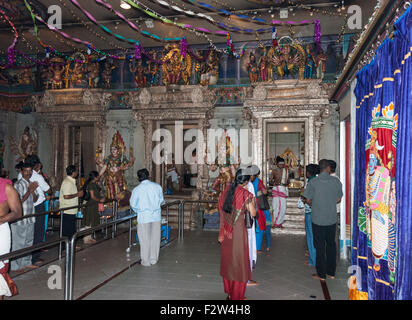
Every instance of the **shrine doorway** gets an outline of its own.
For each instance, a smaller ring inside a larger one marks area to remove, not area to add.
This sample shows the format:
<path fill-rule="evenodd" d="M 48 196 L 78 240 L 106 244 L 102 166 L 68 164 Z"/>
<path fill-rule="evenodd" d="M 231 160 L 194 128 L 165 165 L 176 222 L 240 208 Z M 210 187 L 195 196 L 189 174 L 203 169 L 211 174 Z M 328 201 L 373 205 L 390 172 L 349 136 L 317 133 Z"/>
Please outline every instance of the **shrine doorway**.
<path fill-rule="evenodd" d="M 169 150 L 169 155 L 167 150 L 163 149 L 160 154 L 161 157 L 165 157 L 165 161 L 159 165 L 155 164 L 154 169 L 155 181 L 160 184 L 167 195 L 182 196 L 191 196 L 193 191 L 197 190 L 197 176 L 199 169 L 198 165 L 191 163 L 187 161 L 191 156 L 193 148 L 197 151 L 197 135 L 194 135 L 199 127 L 198 123 L 189 121 L 159 121 L 157 124 L 158 129 L 165 129 L 166 134 L 160 138 L 160 143 L 165 141 L 166 139 L 170 139 L 171 150 Z M 179 178 L 177 184 L 168 182 L 168 177 L 172 178 L 176 175 L 170 173 L 174 170 Z M 178 156 L 177 152 L 180 152 L 180 156 Z"/>
<path fill-rule="evenodd" d="M 82 184 L 87 178 L 90 171 L 96 170 L 95 157 L 95 151 L 96 149 L 94 141 L 94 127 L 93 123 L 76 123 L 68 125 L 68 164 L 74 164 L 78 168 L 79 172 L 80 184 Z"/>
<path fill-rule="evenodd" d="M 277 156 L 281 156 L 285 161 L 289 169 L 290 189 L 290 196 L 297 196 L 304 181 L 304 169 L 307 164 L 305 136 L 306 138 L 306 128 L 305 121 L 290 122 L 288 121 L 281 121 L 277 119 L 266 122 L 266 152 L 265 160 L 266 158 L 266 183 L 270 186 L 272 171 L 276 166 L 275 161 Z"/>

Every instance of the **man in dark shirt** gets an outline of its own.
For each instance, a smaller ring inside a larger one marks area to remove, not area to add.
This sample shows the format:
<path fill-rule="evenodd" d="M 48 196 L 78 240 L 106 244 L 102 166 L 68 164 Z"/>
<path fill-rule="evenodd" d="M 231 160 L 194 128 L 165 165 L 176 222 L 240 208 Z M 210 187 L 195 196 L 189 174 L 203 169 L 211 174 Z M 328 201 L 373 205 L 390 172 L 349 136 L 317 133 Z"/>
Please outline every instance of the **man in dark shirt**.
<path fill-rule="evenodd" d="M 337 215 L 336 204 L 340 202 L 343 195 L 341 182 L 334 177 L 330 176 L 331 170 L 330 162 L 324 159 L 319 162 L 321 172 L 319 176 L 311 180 L 304 192 L 303 196 L 308 204 L 312 207 L 312 222 L 314 241 L 314 245 L 316 249 L 316 267 L 317 273 L 312 276 L 317 279 L 325 280 L 327 276 L 333 280 L 336 270 L 336 244 L 335 240 L 337 219 Z"/>

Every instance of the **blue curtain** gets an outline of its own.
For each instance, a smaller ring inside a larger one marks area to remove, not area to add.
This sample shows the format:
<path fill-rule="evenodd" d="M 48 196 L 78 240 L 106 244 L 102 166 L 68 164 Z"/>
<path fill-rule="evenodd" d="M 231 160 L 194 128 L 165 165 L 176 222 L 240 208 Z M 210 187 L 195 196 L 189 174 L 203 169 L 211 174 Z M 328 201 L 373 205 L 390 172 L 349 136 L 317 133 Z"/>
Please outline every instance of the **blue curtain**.
<path fill-rule="evenodd" d="M 410 7 L 406 13 L 395 23 L 396 29 L 395 45 L 397 53 L 396 60 L 397 65 L 396 90 L 396 103 L 398 107 L 399 118 L 397 143 L 396 192 L 397 208 L 396 213 L 397 257 L 395 295 L 396 299 L 412 299 L 412 220 L 412 190 L 411 186 L 412 176 L 412 88 L 411 84 L 412 78 L 412 58 L 410 57 L 412 52 L 412 11 Z"/>
<path fill-rule="evenodd" d="M 367 298 L 373 300 L 411 299 L 412 277 L 412 248 L 410 238 L 412 227 L 412 194 L 407 182 L 411 180 L 412 153 L 411 146 L 412 130 L 411 103 L 412 99 L 411 76 L 411 36 L 410 32 L 412 21 L 410 8 L 396 23 L 396 33 L 393 40 L 386 39 L 377 52 L 375 60 L 358 72 L 355 93 L 357 101 L 355 158 L 355 175 L 353 221 L 354 225 L 352 237 L 353 241 L 352 264 L 358 267 L 356 273 L 358 291 L 367 294 Z"/>

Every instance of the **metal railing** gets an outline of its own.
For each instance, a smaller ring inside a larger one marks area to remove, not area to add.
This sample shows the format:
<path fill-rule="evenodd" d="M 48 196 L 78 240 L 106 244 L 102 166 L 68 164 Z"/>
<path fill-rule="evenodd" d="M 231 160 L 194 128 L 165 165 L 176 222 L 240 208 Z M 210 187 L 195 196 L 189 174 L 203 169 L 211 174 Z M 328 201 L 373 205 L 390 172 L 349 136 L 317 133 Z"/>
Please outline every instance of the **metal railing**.
<path fill-rule="evenodd" d="M 0 256 L 0 260 L 7 260 L 26 255 L 29 253 L 45 248 L 51 247 L 59 244 L 59 261 L 61 258 L 62 244 L 64 241 L 66 247 L 65 254 L 65 270 L 64 293 L 64 300 L 73 300 L 74 275 L 75 257 L 76 253 L 75 246 L 76 242 L 80 237 L 92 234 L 98 230 L 102 230 L 111 226 L 113 226 L 112 231 L 112 239 L 116 232 L 115 226 L 124 222 L 129 221 L 129 245 L 126 251 L 130 250 L 132 243 L 132 220 L 137 217 L 136 212 L 120 219 L 115 218 L 113 221 L 104 223 L 97 226 L 76 232 L 70 239 L 62 236 L 63 211 L 71 209 L 85 207 L 86 205 L 64 208 L 51 210 L 43 213 L 24 216 L 14 221 L 13 222 L 33 217 L 40 216 L 47 214 L 60 212 L 61 219 L 60 222 L 60 235 L 59 239 L 54 240 L 42 243 L 15 251 L 9 253 L 4 255 Z M 163 204 L 161 207 L 162 209 L 166 209 L 166 239 L 167 243 L 170 242 L 169 237 L 169 208 L 178 205 L 178 239 L 183 241 L 184 219 L 184 209 L 186 203 L 205 204 L 216 204 L 218 201 L 206 200 L 178 200 Z M 118 207 L 116 202 L 113 206 L 113 218 L 117 213 Z"/>
<path fill-rule="evenodd" d="M 69 283 L 70 279 L 69 272 L 69 263 L 70 259 L 69 252 L 70 248 L 69 244 L 69 240 L 66 236 L 58 239 L 42 243 L 36 244 L 36 245 L 14 251 L 4 255 L 0 255 L 0 261 L 8 260 L 19 257 L 24 256 L 32 252 L 45 248 L 51 247 L 64 242 L 66 246 L 65 261 L 65 270 L 64 293 L 64 299 L 68 301 L 69 295 Z"/>

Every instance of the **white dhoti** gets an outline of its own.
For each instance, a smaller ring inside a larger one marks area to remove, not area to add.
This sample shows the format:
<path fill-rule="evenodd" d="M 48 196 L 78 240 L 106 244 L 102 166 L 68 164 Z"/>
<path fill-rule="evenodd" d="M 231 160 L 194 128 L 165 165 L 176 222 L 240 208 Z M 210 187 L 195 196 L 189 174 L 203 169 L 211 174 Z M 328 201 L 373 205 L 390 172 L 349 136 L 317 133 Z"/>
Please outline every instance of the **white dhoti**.
<path fill-rule="evenodd" d="M 248 234 L 249 254 L 250 264 L 251 270 L 252 272 L 253 266 L 253 260 L 256 264 L 257 260 L 256 240 L 255 222 L 255 220 L 252 226 L 252 228 L 248 229 L 247 228 Z"/>
<path fill-rule="evenodd" d="M 275 186 L 272 190 L 272 205 L 274 217 L 274 224 L 277 225 L 281 225 L 284 221 L 286 213 L 287 204 L 286 203 L 286 199 L 288 195 L 288 191 L 287 187 L 283 186 Z"/>
<path fill-rule="evenodd" d="M 11 237 L 10 228 L 8 223 L 4 223 L 0 225 L 0 256 L 6 254 L 10 252 L 11 244 Z M 11 296 L 11 293 L 8 285 L 2 274 L 0 272 L 0 296 Z M 0 270 L 3 269 L 8 262 L 8 260 L 4 260 L 6 261 L 0 261 Z"/>

